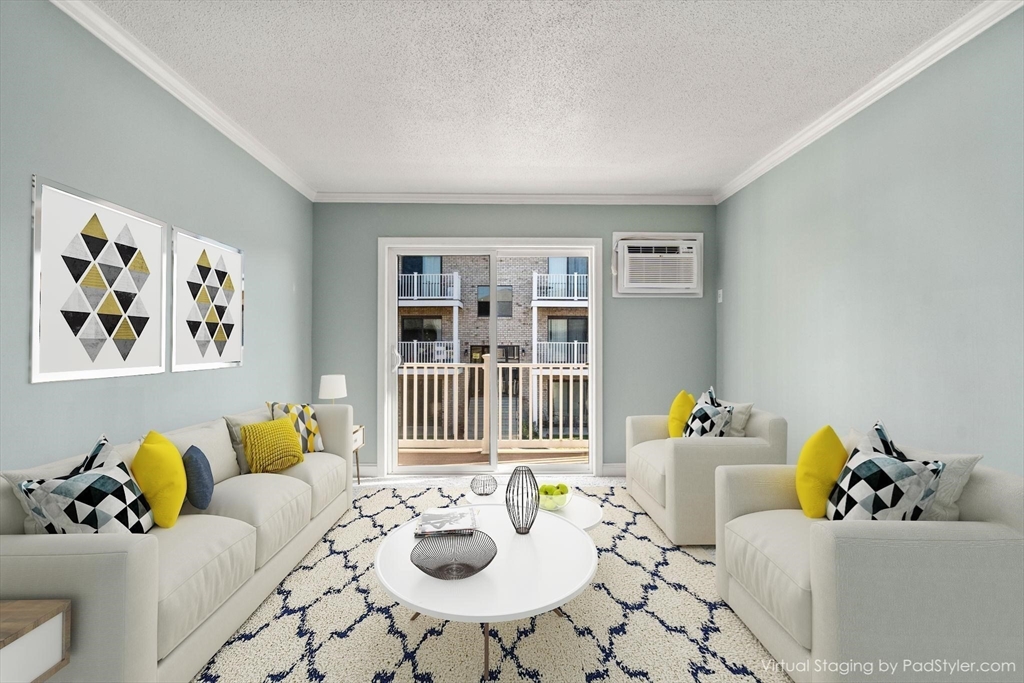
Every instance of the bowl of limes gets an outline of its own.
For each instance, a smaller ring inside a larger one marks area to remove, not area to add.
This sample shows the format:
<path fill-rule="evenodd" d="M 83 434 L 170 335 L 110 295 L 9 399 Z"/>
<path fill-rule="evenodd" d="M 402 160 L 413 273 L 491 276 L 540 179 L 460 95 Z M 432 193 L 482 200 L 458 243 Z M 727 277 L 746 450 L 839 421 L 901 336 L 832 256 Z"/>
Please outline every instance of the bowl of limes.
<path fill-rule="evenodd" d="M 573 494 L 571 489 L 564 483 L 545 483 L 539 485 L 539 502 L 541 509 L 551 511 L 557 510 L 566 506 L 571 499 Z"/>

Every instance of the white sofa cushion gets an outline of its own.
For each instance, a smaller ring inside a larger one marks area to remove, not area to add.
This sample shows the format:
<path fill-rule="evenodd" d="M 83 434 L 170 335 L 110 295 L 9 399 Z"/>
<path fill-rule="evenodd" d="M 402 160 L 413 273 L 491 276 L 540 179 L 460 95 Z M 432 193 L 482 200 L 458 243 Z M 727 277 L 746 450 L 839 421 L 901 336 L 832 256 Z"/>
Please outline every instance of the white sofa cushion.
<path fill-rule="evenodd" d="M 215 486 L 211 502 L 207 510 L 199 511 L 186 502 L 182 509 L 182 516 L 189 516 L 198 514 L 222 516 L 242 521 L 256 528 L 256 569 L 260 568 L 303 528 L 311 520 L 311 487 L 304 482 L 296 478 L 273 473 L 250 473 L 225 480 Z"/>
<path fill-rule="evenodd" d="M 254 574 L 257 532 L 252 526 L 234 519 L 203 515 L 182 515 L 172 528 L 155 527 L 149 534 L 157 537 L 159 544 L 159 578 L 157 624 L 158 658 L 162 659 L 221 605 Z"/>
<path fill-rule="evenodd" d="M 278 474 L 296 478 L 304 482 L 312 488 L 311 501 L 311 517 L 315 517 L 342 492 L 347 488 L 348 482 L 346 461 L 339 456 L 325 452 L 313 452 L 305 454 L 303 462 L 282 470 Z"/>
<path fill-rule="evenodd" d="M 725 524 L 725 545 L 726 571 L 801 645 L 810 650 L 812 629 L 810 570 L 810 526 L 815 523 L 827 523 L 806 517 L 799 508 L 757 512 L 739 517 Z"/>
<path fill-rule="evenodd" d="M 665 464 L 666 453 L 670 448 L 670 443 L 666 440 L 656 440 L 639 443 L 630 450 L 626 465 L 629 469 L 629 478 L 638 485 L 660 505 L 664 507 L 666 503 Z"/>
<path fill-rule="evenodd" d="M 240 474 L 239 468 L 225 418 L 219 418 L 212 421 L 164 433 L 165 437 L 171 441 L 182 455 L 193 445 L 197 446 L 206 456 L 209 462 L 215 484 Z"/>

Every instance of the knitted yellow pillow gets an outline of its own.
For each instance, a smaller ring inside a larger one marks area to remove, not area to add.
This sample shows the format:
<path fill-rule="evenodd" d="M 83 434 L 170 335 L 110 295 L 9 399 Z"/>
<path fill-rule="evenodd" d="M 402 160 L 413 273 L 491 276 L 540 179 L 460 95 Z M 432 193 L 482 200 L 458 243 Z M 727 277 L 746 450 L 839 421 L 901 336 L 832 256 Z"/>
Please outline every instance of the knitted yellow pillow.
<path fill-rule="evenodd" d="M 241 438 L 245 456 L 252 473 L 277 472 L 304 461 L 304 456 L 291 421 L 287 416 L 274 420 L 241 426 Z"/>

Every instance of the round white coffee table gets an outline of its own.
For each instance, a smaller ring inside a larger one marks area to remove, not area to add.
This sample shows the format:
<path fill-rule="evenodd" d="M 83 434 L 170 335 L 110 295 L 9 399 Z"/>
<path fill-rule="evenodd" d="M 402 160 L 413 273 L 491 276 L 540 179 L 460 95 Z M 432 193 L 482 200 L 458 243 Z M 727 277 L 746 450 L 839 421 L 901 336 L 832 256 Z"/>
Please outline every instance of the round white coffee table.
<path fill-rule="evenodd" d="M 585 531 L 593 528 L 601 522 L 603 515 L 601 506 L 591 498 L 576 492 L 565 507 L 558 510 L 548 511 L 541 510 L 539 514 L 544 513 L 556 515 L 566 519 Z M 466 494 L 467 505 L 505 505 L 505 490 L 500 490 L 488 496 L 481 496 L 468 491 Z"/>
<path fill-rule="evenodd" d="M 497 546 L 497 554 L 490 564 L 478 574 L 462 580 L 448 581 L 433 578 L 416 568 L 410 560 L 410 553 L 419 540 L 414 537 L 415 518 L 390 532 L 380 544 L 375 561 L 375 575 L 385 591 L 400 604 L 415 612 L 413 619 L 423 614 L 441 619 L 484 624 L 484 675 L 489 678 L 489 647 L 488 624 L 526 618 L 554 610 L 561 614 L 560 607 L 579 595 L 590 583 L 597 569 L 598 557 L 596 547 L 588 534 L 570 521 L 557 515 L 540 512 L 529 534 L 516 534 L 503 505 L 482 505 L 478 507 L 478 528 L 492 538 Z"/>

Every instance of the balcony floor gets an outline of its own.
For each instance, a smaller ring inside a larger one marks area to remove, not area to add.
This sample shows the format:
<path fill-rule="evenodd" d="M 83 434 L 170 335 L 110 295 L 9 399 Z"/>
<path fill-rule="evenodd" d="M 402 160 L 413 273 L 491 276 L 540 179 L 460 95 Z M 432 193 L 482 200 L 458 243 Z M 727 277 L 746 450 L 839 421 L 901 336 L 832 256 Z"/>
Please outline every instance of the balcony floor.
<path fill-rule="evenodd" d="M 399 466 L 445 466 L 454 467 L 466 465 L 486 465 L 489 461 L 488 455 L 479 449 L 420 449 L 400 448 L 398 456 Z M 499 450 L 498 457 L 499 463 L 532 464 L 546 464 L 587 465 L 589 458 L 588 450 L 558 449 L 529 449 L 509 448 Z"/>

